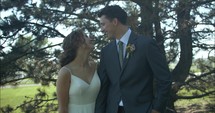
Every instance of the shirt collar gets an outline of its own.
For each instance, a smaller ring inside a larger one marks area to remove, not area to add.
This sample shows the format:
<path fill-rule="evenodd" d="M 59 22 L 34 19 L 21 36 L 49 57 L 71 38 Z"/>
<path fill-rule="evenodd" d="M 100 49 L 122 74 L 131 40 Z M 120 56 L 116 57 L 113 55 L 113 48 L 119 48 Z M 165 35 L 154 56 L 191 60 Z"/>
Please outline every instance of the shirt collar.
<path fill-rule="evenodd" d="M 116 39 L 116 43 L 119 43 L 117 42 L 121 41 L 126 45 L 127 45 L 129 38 L 129 37 L 131 33 L 130 27 L 125 34 L 119 39 L 121 40 Z"/>

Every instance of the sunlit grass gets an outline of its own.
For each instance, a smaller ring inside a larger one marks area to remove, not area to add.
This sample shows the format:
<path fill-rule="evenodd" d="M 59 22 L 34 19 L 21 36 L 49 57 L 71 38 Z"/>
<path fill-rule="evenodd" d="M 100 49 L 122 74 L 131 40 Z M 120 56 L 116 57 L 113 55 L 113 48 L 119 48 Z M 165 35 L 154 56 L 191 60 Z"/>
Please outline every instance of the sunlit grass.
<path fill-rule="evenodd" d="M 27 99 L 28 98 L 32 98 L 34 97 L 36 93 L 38 93 L 37 89 L 40 88 L 40 89 L 44 89 L 50 97 L 52 97 L 54 92 L 56 91 L 55 86 L 51 86 L 47 87 L 41 86 L 37 85 L 39 86 L 29 86 L 9 88 L 1 88 L 0 95 L 0 107 L 4 107 L 8 105 L 10 105 L 12 107 L 16 107 L 23 103 L 23 101 Z"/>
<path fill-rule="evenodd" d="M 189 99 L 181 99 L 177 100 L 174 104 L 179 111 L 181 109 L 182 111 L 191 112 L 205 113 L 205 112 L 209 113 L 213 113 L 212 111 L 214 110 L 215 100 L 215 96 L 213 95 L 209 95 L 211 96 L 206 96 L 201 98 Z M 189 96 L 202 94 L 202 92 L 193 90 L 188 91 L 184 89 L 182 90 L 178 93 L 178 95 L 185 96 Z"/>
<path fill-rule="evenodd" d="M 52 97 L 53 94 L 56 90 L 55 86 L 51 85 L 50 87 L 38 86 L 40 85 L 34 86 L 30 86 L 26 85 L 26 86 L 19 87 L 13 88 L 14 87 L 6 88 L 1 88 L 0 95 L 0 107 L 4 107 L 8 105 L 9 105 L 12 107 L 16 107 L 23 103 L 23 101 L 27 99 L 26 97 L 28 97 L 33 98 L 38 91 L 37 90 L 38 88 L 45 89 L 45 90 L 50 97 Z M 211 96 L 206 96 L 206 97 L 194 99 L 184 100 L 186 99 L 176 101 L 175 104 L 176 108 L 186 108 L 186 110 L 189 109 L 197 109 L 196 107 L 198 107 L 198 109 L 206 109 L 208 108 L 205 108 L 205 105 L 215 105 L 215 98 Z M 184 95 L 191 96 L 194 91 L 189 91 L 189 92 L 185 90 L 181 90 L 178 94 L 181 95 L 186 96 Z M 15 110 L 17 111 L 13 113 L 20 113 L 20 110 Z"/>

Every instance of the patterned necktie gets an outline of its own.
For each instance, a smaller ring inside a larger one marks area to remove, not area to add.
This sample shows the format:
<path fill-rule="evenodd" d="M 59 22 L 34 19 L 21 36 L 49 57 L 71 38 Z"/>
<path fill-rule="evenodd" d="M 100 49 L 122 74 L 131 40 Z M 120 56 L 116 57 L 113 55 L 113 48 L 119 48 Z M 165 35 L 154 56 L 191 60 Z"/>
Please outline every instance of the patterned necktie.
<path fill-rule="evenodd" d="M 118 42 L 119 50 L 119 57 L 121 68 L 123 65 L 123 42 L 121 41 Z"/>

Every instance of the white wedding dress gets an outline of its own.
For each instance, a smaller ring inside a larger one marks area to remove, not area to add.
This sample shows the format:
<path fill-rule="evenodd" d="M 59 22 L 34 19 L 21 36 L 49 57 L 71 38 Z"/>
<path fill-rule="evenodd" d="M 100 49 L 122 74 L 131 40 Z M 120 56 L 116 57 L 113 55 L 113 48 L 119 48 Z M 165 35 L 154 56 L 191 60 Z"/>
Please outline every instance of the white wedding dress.
<path fill-rule="evenodd" d="M 83 80 L 76 76 L 72 74 L 70 70 L 69 69 L 65 67 L 66 69 L 70 71 L 71 75 L 71 83 L 69 91 L 69 103 L 68 107 L 69 109 L 69 113 L 94 113 L 96 98 L 98 94 L 100 87 L 100 80 L 98 76 L 97 71 L 95 71 L 92 79 L 90 83 L 91 84 L 89 84 Z"/>

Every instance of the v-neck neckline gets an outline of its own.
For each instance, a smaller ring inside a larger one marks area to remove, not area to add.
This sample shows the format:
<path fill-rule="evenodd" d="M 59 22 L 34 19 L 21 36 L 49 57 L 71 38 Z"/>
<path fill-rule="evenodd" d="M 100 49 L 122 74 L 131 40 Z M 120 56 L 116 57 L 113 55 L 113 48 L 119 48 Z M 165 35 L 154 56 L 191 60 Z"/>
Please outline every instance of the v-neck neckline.
<path fill-rule="evenodd" d="M 92 77 L 89 83 L 79 77 L 72 74 L 71 73 L 72 76 L 77 78 L 86 84 L 90 86 L 94 78 L 96 71 L 95 69 L 95 72 L 94 72 Z"/>

